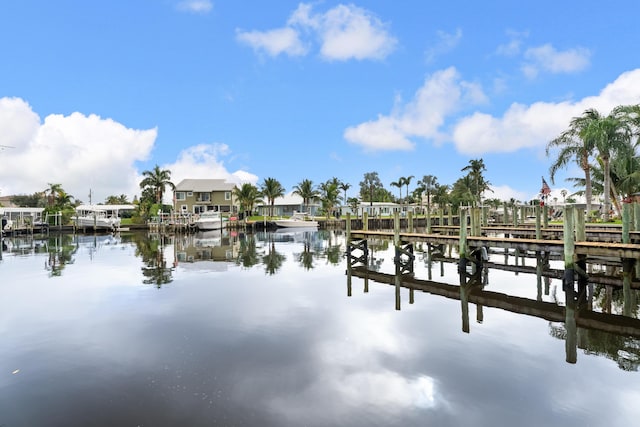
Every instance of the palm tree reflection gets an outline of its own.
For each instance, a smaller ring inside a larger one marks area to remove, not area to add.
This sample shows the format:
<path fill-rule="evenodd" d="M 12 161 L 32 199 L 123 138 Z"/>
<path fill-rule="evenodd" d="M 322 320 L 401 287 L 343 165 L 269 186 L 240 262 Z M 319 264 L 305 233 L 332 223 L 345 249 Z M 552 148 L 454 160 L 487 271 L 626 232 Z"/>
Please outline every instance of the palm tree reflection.
<path fill-rule="evenodd" d="M 166 236 L 159 236 L 139 236 L 133 239 L 136 244 L 136 255 L 141 257 L 144 264 L 141 270 L 144 277 L 143 284 L 154 284 L 158 289 L 167 284 L 173 282 L 173 267 L 168 267 L 164 254 L 165 242 Z"/>

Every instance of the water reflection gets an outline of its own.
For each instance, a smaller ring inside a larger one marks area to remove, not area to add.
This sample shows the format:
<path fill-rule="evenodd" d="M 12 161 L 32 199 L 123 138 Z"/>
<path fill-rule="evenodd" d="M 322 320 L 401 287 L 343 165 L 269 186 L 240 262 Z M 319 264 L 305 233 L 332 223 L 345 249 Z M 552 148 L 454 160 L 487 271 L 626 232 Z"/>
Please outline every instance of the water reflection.
<path fill-rule="evenodd" d="M 395 275 L 393 244 L 376 241 L 364 266 L 347 266 L 348 298 L 344 294 L 346 241 L 340 232 L 320 232 L 302 235 L 239 232 L 208 235 L 128 235 L 70 240 L 76 249 L 61 276 L 53 277 L 43 267 L 49 257 L 46 239 L 21 243 L 0 262 L 0 331 L 3 337 L 0 358 L 0 426 L 125 425 L 182 425 L 339 426 L 505 425 L 532 426 L 632 425 L 638 418 L 638 360 L 637 295 L 629 318 L 622 288 L 595 282 L 569 298 L 552 269 L 560 268 L 554 259 L 540 274 L 550 290 L 537 295 L 535 255 L 518 253 L 517 269 L 533 268 L 516 274 L 513 255 L 509 254 L 507 265 L 479 272 L 470 266 L 462 284 L 452 256 L 456 248 L 432 248 L 431 256 L 418 250 L 413 274 Z M 268 255 L 281 257 L 270 275 Z M 153 269 L 166 272 L 154 278 Z M 71 243 L 58 241 L 58 249 Z"/>
<path fill-rule="evenodd" d="M 552 277 L 562 277 L 560 270 L 552 270 L 548 256 L 535 255 L 537 266 L 526 267 L 520 252 L 514 252 L 514 259 L 507 257 L 504 264 L 488 263 L 492 268 L 480 268 L 474 263 L 450 257 L 452 249 L 419 246 L 421 258 L 427 271 L 427 279 L 418 279 L 413 272 L 405 274 L 396 262 L 395 273 L 384 273 L 370 267 L 365 259 L 356 259 L 347 265 L 347 295 L 352 297 L 353 277 L 363 279 L 364 293 L 369 293 L 370 281 L 395 286 L 395 310 L 401 310 L 401 289 L 407 289 L 409 293 L 409 303 L 414 304 L 416 290 L 451 299 L 459 299 L 461 304 L 461 328 L 464 333 L 470 333 L 470 304 L 476 304 L 476 320 L 480 325 L 484 320 L 484 308 L 489 307 L 548 320 L 551 336 L 565 341 L 566 363 L 576 364 L 578 359 L 577 350 L 581 349 L 585 354 L 603 356 L 615 361 L 620 369 L 637 372 L 640 361 L 640 320 L 638 316 L 640 297 L 638 290 L 601 284 L 593 285 L 584 275 L 578 279 L 576 286 L 559 281 L 565 295 L 561 300 L 557 296 L 557 287 L 552 286 Z M 501 271 L 536 272 L 538 288 L 536 298 L 526 298 L 488 290 L 490 272 Z M 440 271 L 444 272 L 445 263 L 458 264 L 458 285 L 432 281 L 432 269 L 436 261 L 440 263 Z M 595 280 L 621 284 L 615 276 L 605 278 L 599 275 Z M 540 290 L 543 277 L 545 284 L 545 295 L 550 296 L 551 301 L 543 301 Z M 598 267 L 591 266 L 591 272 Z"/>

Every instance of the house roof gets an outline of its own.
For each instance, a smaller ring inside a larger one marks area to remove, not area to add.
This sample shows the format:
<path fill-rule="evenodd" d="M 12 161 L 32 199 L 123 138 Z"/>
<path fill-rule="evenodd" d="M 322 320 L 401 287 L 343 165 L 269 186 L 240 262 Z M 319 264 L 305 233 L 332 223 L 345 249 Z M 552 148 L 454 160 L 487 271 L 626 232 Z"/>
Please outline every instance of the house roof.
<path fill-rule="evenodd" d="M 210 192 L 215 191 L 232 191 L 236 184 L 226 182 L 224 179 L 185 179 L 176 185 L 176 191 Z"/>

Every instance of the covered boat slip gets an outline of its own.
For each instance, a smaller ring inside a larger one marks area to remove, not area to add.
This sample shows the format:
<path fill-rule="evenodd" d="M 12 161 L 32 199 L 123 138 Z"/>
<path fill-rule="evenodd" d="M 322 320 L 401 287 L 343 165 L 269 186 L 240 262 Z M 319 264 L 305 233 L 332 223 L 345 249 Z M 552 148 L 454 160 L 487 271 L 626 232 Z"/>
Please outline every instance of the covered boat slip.
<path fill-rule="evenodd" d="M 121 220 L 120 215 L 121 211 L 131 210 L 135 210 L 135 205 L 80 205 L 76 207 L 76 213 L 73 218 L 74 226 L 79 229 L 104 230 L 117 230 L 120 226 Z"/>
<path fill-rule="evenodd" d="M 1 228 L 2 232 L 14 232 L 39 230 L 46 226 L 46 220 L 43 216 L 44 208 L 28 207 L 16 207 L 8 208 L 0 207 Z"/>

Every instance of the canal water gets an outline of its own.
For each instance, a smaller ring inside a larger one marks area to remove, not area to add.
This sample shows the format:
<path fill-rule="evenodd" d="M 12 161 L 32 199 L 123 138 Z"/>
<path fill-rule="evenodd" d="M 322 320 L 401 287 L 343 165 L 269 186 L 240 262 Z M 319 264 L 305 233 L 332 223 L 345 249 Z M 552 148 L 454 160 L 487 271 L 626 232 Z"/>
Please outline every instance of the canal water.
<path fill-rule="evenodd" d="M 561 321 L 470 302 L 465 306 L 460 299 L 348 275 L 344 232 L 338 231 L 286 231 L 252 234 L 221 232 L 173 237 L 136 234 L 109 236 L 58 236 L 4 239 L 0 268 L 0 427 L 62 426 L 476 426 L 631 426 L 640 419 L 640 332 L 596 329 L 584 327 L 570 328 Z M 561 280 L 526 273 L 491 269 L 483 277 L 484 291 L 501 295 L 521 311 L 524 300 L 562 307 L 567 303 Z M 415 248 L 414 278 L 452 286 L 461 285 L 456 264 L 447 259 L 447 249 L 438 260 Z M 588 304 L 597 312 L 611 312 L 616 319 L 638 320 L 638 297 L 633 290 L 633 310 L 624 309 L 622 290 L 594 286 Z M 377 273 L 395 274 L 393 244 L 372 241 L 367 266 Z M 514 263 L 511 255 L 489 253 L 490 261 Z M 535 265 L 535 259 L 522 257 L 518 265 Z"/>

